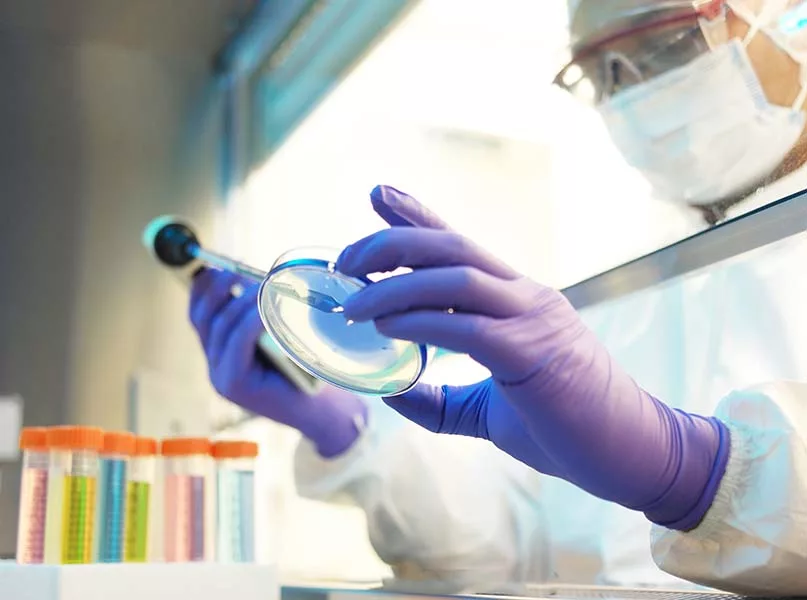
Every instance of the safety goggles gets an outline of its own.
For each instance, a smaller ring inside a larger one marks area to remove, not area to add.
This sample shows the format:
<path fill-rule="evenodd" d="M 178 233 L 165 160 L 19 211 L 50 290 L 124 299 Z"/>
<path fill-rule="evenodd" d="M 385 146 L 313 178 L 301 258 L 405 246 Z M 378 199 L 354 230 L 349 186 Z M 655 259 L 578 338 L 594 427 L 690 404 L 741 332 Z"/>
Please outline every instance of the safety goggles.
<path fill-rule="evenodd" d="M 595 36 L 573 45 L 573 57 L 557 74 L 553 83 L 585 103 L 598 104 L 619 92 L 688 63 L 724 40 L 726 0 L 690 0 L 661 2 L 642 12 L 627 15 L 611 22 L 607 28 L 600 29 Z"/>

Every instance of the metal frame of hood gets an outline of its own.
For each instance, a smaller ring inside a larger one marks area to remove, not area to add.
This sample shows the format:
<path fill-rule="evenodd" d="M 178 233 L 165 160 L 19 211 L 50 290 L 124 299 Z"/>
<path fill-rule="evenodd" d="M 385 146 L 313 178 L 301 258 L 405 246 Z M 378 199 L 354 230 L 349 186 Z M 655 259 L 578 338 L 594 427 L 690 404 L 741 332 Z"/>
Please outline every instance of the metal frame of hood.
<path fill-rule="evenodd" d="M 649 254 L 563 289 L 563 293 L 578 310 L 643 290 L 764 246 L 807 231 L 807 189 L 725 222 Z"/>

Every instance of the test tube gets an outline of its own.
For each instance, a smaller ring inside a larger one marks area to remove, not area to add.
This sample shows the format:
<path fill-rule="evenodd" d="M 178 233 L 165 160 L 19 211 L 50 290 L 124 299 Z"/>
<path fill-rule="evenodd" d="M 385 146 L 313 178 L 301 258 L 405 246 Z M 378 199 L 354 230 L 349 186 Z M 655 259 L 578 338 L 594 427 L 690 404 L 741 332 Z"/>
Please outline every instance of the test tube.
<path fill-rule="evenodd" d="M 49 457 L 46 440 L 47 432 L 45 428 L 29 428 L 22 429 L 19 441 L 19 447 L 23 455 L 18 525 L 17 550 L 16 555 L 18 564 L 38 564 L 44 562 L 45 550 L 45 531 L 47 499 Z"/>
<path fill-rule="evenodd" d="M 164 554 L 166 562 L 204 561 L 208 554 L 209 539 L 210 533 L 206 531 L 208 504 L 212 499 L 208 497 L 207 483 L 211 473 L 211 445 L 209 440 L 202 438 L 176 438 L 163 440 L 160 450 L 164 460 L 165 485 L 164 508 Z"/>
<path fill-rule="evenodd" d="M 255 561 L 255 542 L 254 538 L 255 516 L 255 460 L 258 454 L 258 445 L 252 442 L 238 441 L 219 441 L 214 444 L 212 452 L 217 468 L 217 539 L 216 548 L 218 561 L 227 563 Z"/>
<path fill-rule="evenodd" d="M 103 431 L 94 427 L 64 426 L 48 429 L 46 441 L 50 451 L 48 502 L 46 521 L 46 562 L 56 562 L 64 564 L 84 564 L 92 562 L 98 473 L 99 469 L 99 453 L 103 445 L 104 437 Z"/>
<path fill-rule="evenodd" d="M 106 432 L 100 456 L 100 475 L 99 479 L 95 545 L 97 552 L 97 562 L 114 563 L 121 562 L 123 557 L 124 530 L 126 514 L 125 510 L 127 477 L 129 462 L 135 446 L 135 436 L 127 432 Z"/>
<path fill-rule="evenodd" d="M 135 440 L 135 450 L 129 466 L 129 475 L 127 485 L 127 498 L 126 502 L 127 512 L 125 533 L 124 562 L 148 562 L 148 551 L 152 489 L 154 484 L 156 463 L 157 442 L 154 438 L 138 437 Z"/>

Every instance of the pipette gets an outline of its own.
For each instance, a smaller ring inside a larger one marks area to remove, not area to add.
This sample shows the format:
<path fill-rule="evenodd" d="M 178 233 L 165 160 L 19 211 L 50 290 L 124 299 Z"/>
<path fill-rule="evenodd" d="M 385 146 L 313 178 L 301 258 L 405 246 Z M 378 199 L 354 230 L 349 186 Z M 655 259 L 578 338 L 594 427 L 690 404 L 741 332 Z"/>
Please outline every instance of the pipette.
<path fill-rule="evenodd" d="M 425 345 L 390 338 L 380 333 L 373 323 L 355 323 L 346 317 L 342 302 L 371 285 L 372 281 L 365 277 L 353 277 L 335 270 L 335 262 L 340 250 L 332 248 L 297 248 L 281 254 L 267 272 L 204 247 L 190 226 L 178 218 L 164 217 L 154 221 L 146 230 L 144 237 L 145 244 L 160 263 L 166 266 L 187 283 L 205 266 L 236 274 L 248 282 L 260 282 L 256 304 L 266 333 L 259 340 L 261 351 L 285 376 L 310 395 L 318 394 L 324 383 L 358 394 L 380 396 L 392 396 L 404 393 L 416 385 L 434 351 Z M 243 293 L 242 286 L 234 283 L 230 293 L 237 297 Z"/>
<path fill-rule="evenodd" d="M 142 241 L 152 257 L 174 274 L 185 286 L 190 286 L 194 276 L 201 268 L 217 259 L 226 260 L 223 256 L 204 250 L 198 238 L 192 227 L 183 219 L 173 216 L 161 216 L 149 223 L 143 231 Z M 318 394 L 321 388 L 321 382 L 285 355 L 268 333 L 261 335 L 257 343 L 259 359 L 283 374 L 296 388 L 309 395 Z M 260 281 L 257 276 L 263 272 L 250 268 L 246 277 L 251 281 Z M 206 256 L 196 257 L 200 250 L 205 251 Z M 239 295 L 237 287 L 232 290 L 233 295 Z"/>
<path fill-rule="evenodd" d="M 160 217 L 151 223 L 144 232 L 144 242 L 163 264 L 176 268 L 181 268 L 195 263 L 199 266 L 206 265 L 236 274 L 256 283 L 263 283 L 269 273 L 227 256 L 203 248 L 194 232 L 187 225 L 169 217 Z M 316 310 L 327 313 L 342 313 L 344 307 L 330 295 L 314 290 L 307 290 L 301 293 L 290 285 L 269 280 L 266 285 L 273 291 L 284 296 L 304 303 Z"/>

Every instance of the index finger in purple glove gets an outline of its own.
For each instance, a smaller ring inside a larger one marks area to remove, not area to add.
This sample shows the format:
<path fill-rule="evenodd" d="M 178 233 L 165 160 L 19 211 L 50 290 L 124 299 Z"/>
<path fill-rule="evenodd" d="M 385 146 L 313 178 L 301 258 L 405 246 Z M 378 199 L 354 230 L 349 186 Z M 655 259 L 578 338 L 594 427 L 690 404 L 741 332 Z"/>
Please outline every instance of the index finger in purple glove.
<path fill-rule="evenodd" d="M 520 275 L 505 263 L 487 252 L 473 242 L 454 232 L 438 230 L 406 227 L 393 227 L 375 233 L 362 239 L 343 250 L 336 263 L 336 268 L 344 274 L 354 276 L 364 276 L 372 273 L 389 272 L 402 267 L 413 268 L 459 266 L 474 267 L 491 275 L 505 279 L 517 279 Z"/>
<path fill-rule="evenodd" d="M 375 212 L 391 226 L 407 226 L 430 229 L 449 230 L 450 228 L 442 219 L 408 195 L 390 186 L 378 185 L 371 192 L 371 203 Z"/>

